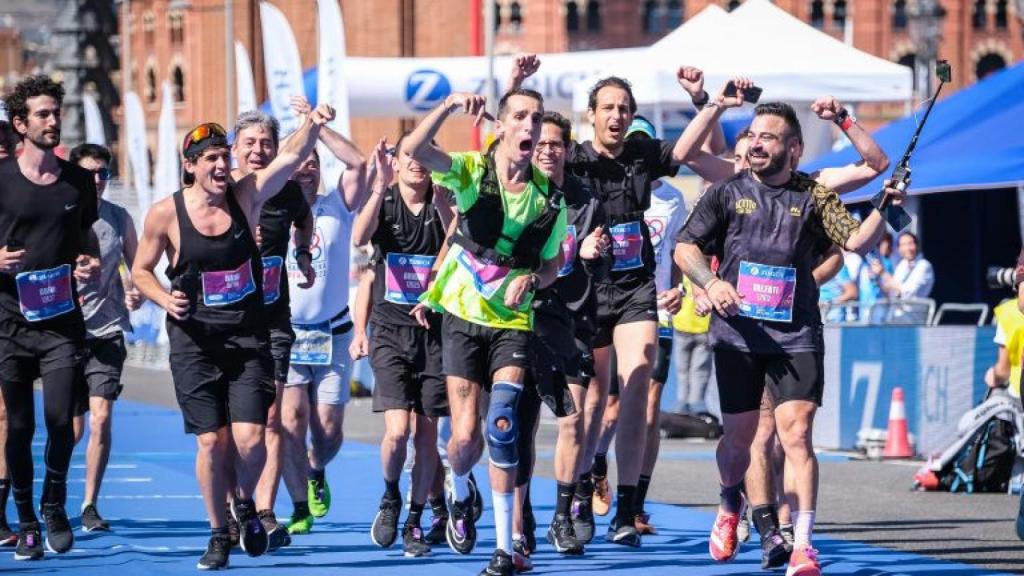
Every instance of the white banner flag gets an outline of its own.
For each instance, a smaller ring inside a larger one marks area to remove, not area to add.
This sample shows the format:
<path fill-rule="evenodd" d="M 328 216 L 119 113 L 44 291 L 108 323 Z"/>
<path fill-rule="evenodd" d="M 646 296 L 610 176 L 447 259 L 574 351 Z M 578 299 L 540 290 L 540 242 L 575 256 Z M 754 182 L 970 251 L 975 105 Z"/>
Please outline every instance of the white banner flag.
<path fill-rule="evenodd" d="M 341 11 L 337 0 L 318 0 L 319 34 L 317 80 L 317 103 L 328 103 L 336 109 L 336 117 L 329 125 L 332 129 L 346 137 L 350 136 L 347 86 L 345 82 L 343 66 L 346 55 L 346 43 Z M 324 145 L 319 144 L 321 179 L 328 193 L 332 193 L 336 189 L 345 167 Z"/>
<path fill-rule="evenodd" d="M 107 146 L 104 127 L 99 107 L 95 97 L 92 92 L 85 91 L 82 95 L 85 129 L 85 141 L 90 144 L 94 144 L 102 146 Z"/>
<path fill-rule="evenodd" d="M 154 192 L 153 201 L 158 200 L 174 192 L 180 187 L 179 162 L 179 141 L 177 137 L 172 89 L 170 83 L 164 82 L 162 89 L 163 94 L 161 111 L 158 124 L 158 153 L 153 188 Z"/>
<path fill-rule="evenodd" d="M 305 96 L 300 56 L 293 33 L 283 13 L 269 2 L 260 2 L 260 11 L 264 51 L 264 63 L 272 115 L 280 122 L 282 138 L 298 128 L 298 120 L 290 105 L 290 98 L 294 95 Z"/>
<path fill-rule="evenodd" d="M 235 41 L 235 69 L 237 100 L 237 112 L 240 113 L 257 109 L 257 102 L 251 61 L 245 47 L 241 42 Z"/>
<path fill-rule="evenodd" d="M 132 166 L 133 182 L 136 191 L 140 213 L 145 214 L 149 209 L 152 199 L 150 184 L 150 165 L 146 134 L 145 118 L 141 102 L 136 92 L 127 92 L 124 97 L 125 115 L 125 140 L 129 162 Z"/>

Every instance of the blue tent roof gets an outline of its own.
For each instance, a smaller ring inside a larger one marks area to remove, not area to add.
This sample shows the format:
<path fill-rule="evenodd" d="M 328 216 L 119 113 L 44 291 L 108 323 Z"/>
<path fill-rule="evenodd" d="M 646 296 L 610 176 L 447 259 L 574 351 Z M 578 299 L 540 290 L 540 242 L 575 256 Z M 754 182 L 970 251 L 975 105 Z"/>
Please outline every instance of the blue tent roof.
<path fill-rule="evenodd" d="M 912 171 L 911 194 L 973 189 L 1011 187 L 1024 182 L 1024 63 L 1019 63 L 937 102 L 922 133 L 910 164 Z M 924 111 L 923 106 L 917 113 L 892 122 L 876 131 L 873 136 L 895 165 L 901 158 Z M 800 168 L 810 171 L 832 166 L 840 166 L 859 160 L 859 156 L 851 145 L 842 150 L 819 157 Z M 881 188 L 887 172 L 855 192 L 842 196 L 845 201 L 859 201 L 868 199 Z"/>

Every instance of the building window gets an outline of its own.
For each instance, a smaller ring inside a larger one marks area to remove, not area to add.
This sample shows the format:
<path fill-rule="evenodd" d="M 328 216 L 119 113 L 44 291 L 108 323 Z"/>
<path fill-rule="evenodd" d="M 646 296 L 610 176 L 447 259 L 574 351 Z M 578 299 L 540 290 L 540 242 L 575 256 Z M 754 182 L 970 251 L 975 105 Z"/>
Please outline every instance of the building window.
<path fill-rule="evenodd" d="M 145 75 L 145 89 L 144 96 L 147 103 L 155 103 L 157 98 L 156 79 L 155 71 L 151 63 L 147 68 Z"/>
<path fill-rule="evenodd" d="M 588 0 L 586 7 L 586 23 L 588 32 L 599 32 L 602 28 L 601 9 L 599 0 Z"/>
<path fill-rule="evenodd" d="M 642 24 L 644 33 L 649 34 L 657 33 L 659 28 L 658 7 L 658 3 L 654 0 L 646 0 L 643 5 Z"/>
<path fill-rule="evenodd" d="M 906 29 L 908 20 L 906 6 L 906 0 L 895 0 L 893 4 L 892 25 L 894 29 L 901 30 Z"/>
<path fill-rule="evenodd" d="M 995 12 L 995 26 L 999 29 L 1006 29 L 1008 25 L 1008 16 L 1007 12 L 1008 8 L 1007 4 L 1008 4 L 1007 0 L 998 0 L 994 3 L 996 7 Z"/>
<path fill-rule="evenodd" d="M 975 74 L 978 81 L 993 73 L 1006 67 L 1006 62 L 1003 57 L 998 54 L 992 53 L 987 53 L 978 60 L 975 69 Z"/>
<path fill-rule="evenodd" d="M 985 29 L 987 22 L 986 6 L 987 2 L 986 0 L 975 0 L 972 16 L 972 25 L 974 29 Z"/>
<path fill-rule="evenodd" d="M 518 31 L 521 29 L 523 21 L 522 8 L 521 4 L 517 0 L 510 3 L 509 12 L 509 24 L 514 31 Z"/>
<path fill-rule="evenodd" d="M 579 31 L 580 25 L 580 16 L 578 3 L 574 0 L 570 0 L 566 5 L 566 28 L 568 32 L 575 32 Z"/>
<path fill-rule="evenodd" d="M 847 15 L 847 4 L 846 0 L 835 0 L 833 7 L 833 23 L 836 28 L 844 28 L 846 23 Z"/>
<path fill-rule="evenodd" d="M 912 86 L 917 86 L 917 79 L 916 56 L 914 53 L 907 53 L 900 57 L 897 62 L 898 64 L 909 67 L 912 71 Z"/>
<path fill-rule="evenodd" d="M 824 2 L 821 0 L 813 0 L 810 4 L 810 22 L 813 27 L 821 29 L 824 27 L 825 16 L 824 7 Z"/>
<path fill-rule="evenodd" d="M 147 45 L 151 47 L 154 43 L 155 19 L 155 15 L 151 12 L 148 11 L 142 15 L 142 26 L 144 34 L 144 38 Z"/>
<path fill-rule="evenodd" d="M 741 0 L 730 0 L 727 5 L 727 11 L 731 12 L 736 9 L 742 4 Z"/>
<path fill-rule="evenodd" d="M 172 44 L 182 44 L 184 36 L 183 21 L 184 18 L 182 13 L 174 11 L 168 14 L 168 22 L 170 30 L 170 36 Z"/>
<path fill-rule="evenodd" d="M 184 73 L 180 65 L 175 65 L 172 71 L 173 95 L 175 103 L 183 103 L 185 99 Z"/>
<path fill-rule="evenodd" d="M 666 5 L 666 27 L 671 30 L 677 28 L 683 23 L 684 17 L 684 10 L 682 0 L 669 0 Z"/>
<path fill-rule="evenodd" d="M 501 5 L 498 1 L 494 1 L 494 27 L 495 31 L 500 30 L 501 26 L 502 19 L 501 12 Z"/>

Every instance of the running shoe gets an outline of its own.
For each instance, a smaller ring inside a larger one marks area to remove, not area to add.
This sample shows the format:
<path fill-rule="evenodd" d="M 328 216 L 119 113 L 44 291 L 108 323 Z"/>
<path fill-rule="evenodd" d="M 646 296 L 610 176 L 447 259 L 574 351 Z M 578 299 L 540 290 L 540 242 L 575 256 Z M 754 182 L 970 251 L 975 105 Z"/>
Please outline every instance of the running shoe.
<path fill-rule="evenodd" d="M 574 532 L 578 541 L 582 544 L 587 544 L 591 542 L 594 536 L 596 529 L 594 516 L 591 507 L 591 499 L 574 499 L 572 503 L 571 512 L 571 517 L 573 524 Z"/>
<path fill-rule="evenodd" d="M 401 500 L 397 500 L 389 498 L 385 494 L 380 501 L 379 510 L 374 519 L 371 526 L 371 539 L 376 546 L 383 548 L 388 548 L 394 543 L 397 537 L 399 517 L 402 505 Z"/>
<path fill-rule="evenodd" d="M 761 537 L 761 548 L 762 554 L 761 565 L 762 569 L 766 570 L 781 567 L 787 564 L 790 560 L 792 549 L 779 530 L 772 530 L 766 535 Z"/>
<path fill-rule="evenodd" d="M 314 517 L 310 514 L 300 516 L 293 513 L 287 525 L 287 530 L 290 535 L 302 535 L 310 533 L 314 523 Z"/>
<path fill-rule="evenodd" d="M 637 548 L 641 547 L 641 538 L 632 522 L 624 522 L 620 523 L 617 515 L 610 523 L 605 538 L 605 542 Z"/>
<path fill-rule="evenodd" d="M 21 526 L 17 538 L 16 549 L 14 555 L 14 560 L 18 561 L 27 560 L 41 560 L 44 554 L 40 529 L 38 522 L 31 522 Z"/>
<path fill-rule="evenodd" d="M 717 562 L 728 562 L 734 559 L 740 549 L 737 533 L 737 528 L 741 514 L 730 514 L 723 511 L 719 508 L 715 521 L 710 534 L 709 551 L 713 560 Z"/>
<path fill-rule="evenodd" d="M 520 539 L 515 539 L 513 543 L 512 559 L 514 568 L 516 573 L 523 573 L 531 571 L 534 568 L 531 556 L 527 549 L 524 541 Z"/>
<path fill-rule="evenodd" d="M 196 565 L 198 570 L 206 571 L 226 569 L 229 564 L 229 556 L 232 546 L 229 538 L 222 535 L 213 535 L 209 540 L 207 549 Z"/>
<path fill-rule="evenodd" d="M 291 537 L 286 528 L 277 521 L 276 516 L 272 510 L 260 510 L 257 515 L 262 523 L 267 534 L 268 542 L 268 547 L 267 552 L 271 553 L 283 547 L 288 547 L 291 543 Z"/>
<path fill-rule="evenodd" d="M 252 557 L 257 557 L 267 552 L 269 544 L 267 531 L 257 515 L 254 502 L 250 499 L 243 500 L 237 499 L 232 502 L 232 515 L 239 524 L 240 532 L 239 544 L 242 550 Z"/>
<path fill-rule="evenodd" d="M 792 524 L 784 524 L 780 526 L 780 532 L 783 537 L 788 545 L 791 549 L 793 548 L 795 536 L 794 532 L 794 528 Z"/>
<path fill-rule="evenodd" d="M 737 528 L 737 537 L 739 542 L 744 543 L 748 542 L 751 536 L 751 532 L 750 527 L 751 523 L 750 518 L 749 511 L 741 515 Z"/>
<path fill-rule="evenodd" d="M 445 532 L 448 519 L 448 514 L 433 516 L 430 528 L 424 536 L 425 542 L 430 545 L 436 545 L 445 543 L 446 539 L 446 535 Z"/>
<path fill-rule="evenodd" d="M 554 516 L 547 532 L 546 539 L 559 553 L 569 555 L 582 555 L 584 551 L 584 547 L 577 539 L 573 529 L 573 524 L 568 514 L 561 513 Z"/>
<path fill-rule="evenodd" d="M 593 476 L 594 486 L 594 490 L 592 500 L 593 514 L 600 516 L 606 516 L 609 512 L 611 505 L 610 489 L 607 477 Z"/>
<path fill-rule="evenodd" d="M 321 518 L 327 515 L 331 504 L 331 493 L 325 475 L 323 481 L 312 479 L 308 479 L 307 484 L 307 494 L 310 512 L 316 518 Z"/>
<path fill-rule="evenodd" d="M 420 527 L 407 524 L 403 529 L 403 552 L 405 557 L 420 557 L 430 555 L 431 549 L 425 540 L 423 533 Z"/>
<path fill-rule="evenodd" d="M 498 548 L 493 554 L 488 566 L 484 570 L 479 573 L 479 576 L 512 576 L 516 573 L 512 555 Z"/>
<path fill-rule="evenodd" d="M 450 503 L 450 515 L 447 523 L 446 534 L 448 545 L 454 552 L 461 554 L 469 554 L 475 546 L 477 536 L 472 508 L 472 501 L 468 499 L 464 501 L 454 501 Z"/>
<path fill-rule="evenodd" d="M 0 510 L 0 547 L 5 547 L 16 546 L 18 539 L 17 533 L 13 532 L 8 524 L 5 516 L 4 516 Z"/>
<path fill-rule="evenodd" d="M 470 489 L 472 497 L 472 510 L 474 523 L 479 520 L 483 512 L 484 501 L 481 492 L 479 491 L 477 482 L 472 472 L 470 472 L 468 476 L 468 485 Z"/>
<path fill-rule="evenodd" d="M 110 526 L 99 514 L 94 504 L 89 504 L 82 510 L 81 521 L 82 530 L 86 532 L 101 531 L 110 531 Z"/>
<path fill-rule="evenodd" d="M 46 529 L 46 538 L 45 543 L 48 550 L 55 553 L 64 553 L 70 550 L 74 543 L 74 537 L 64 506 L 58 503 L 46 503 L 41 505 L 41 512 Z"/>
<path fill-rule="evenodd" d="M 642 511 L 634 516 L 634 526 L 639 535 L 654 535 L 658 533 L 657 528 L 650 521 L 650 514 L 644 511 Z"/>
<path fill-rule="evenodd" d="M 785 576 L 820 576 L 821 570 L 818 558 L 818 551 L 808 546 L 804 546 L 793 550 Z"/>

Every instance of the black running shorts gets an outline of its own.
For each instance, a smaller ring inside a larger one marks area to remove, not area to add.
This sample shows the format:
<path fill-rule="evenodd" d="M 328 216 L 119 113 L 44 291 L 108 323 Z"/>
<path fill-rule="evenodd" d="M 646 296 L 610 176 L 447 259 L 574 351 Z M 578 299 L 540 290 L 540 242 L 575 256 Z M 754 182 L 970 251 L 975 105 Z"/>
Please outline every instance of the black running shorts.
<path fill-rule="evenodd" d="M 766 387 L 777 405 L 792 400 L 809 401 L 821 406 L 824 383 L 822 354 L 812 351 L 765 355 L 746 352 L 728 348 L 716 348 L 713 353 L 722 413 L 735 414 L 759 410 L 763 393 Z"/>
<path fill-rule="evenodd" d="M 597 301 L 597 314 L 595 334 L 593 344 L 593 348 L 602 348 L 612 344 L 614 329 L 617 325 L 645 321 L 658 322 L 655 279 L 651 278 L 627 282 L 623 281 L 615 284 L 605 283 L 595 283 L 595 290 Z"/>
<path fill-rule="evenodd" d="M 4 312 L 0 319 L 0 381 L 30 384 L 43 375 L 51 371 L 79 366 L 84 352 L 85 330 L 84 323 L 67 323 L 45 322 L 33 325 L 26 321 L 8 318 Z"/>
<path fill-rule="evenodd" d="M 381 412 L 394 409 L 411 411 L 430 417 L 449 416 L 446 386 L 442 365 L 441 326 L 435 321 L 428 330 L 419 326 L 393 325 L 376 323 L 371 326 L 370 341 L 370 361 L 374 376 L 373 412 Z"/>
<path fill-rule="evenodd" d="M 514 367 L 529 369 L 529 332 L 520 330 L 491 328 L 469 322 L 449 313 L 445 312 L 442 320 L 443 350 L 443 367 L 446 375 L 463 378 L 481 385 L 485 390 L 489 390 L 493 373 L 501 368 Z"/>
<path fill-rule="evenodd" d="M 121 331 L 111 335 L 97 338 L 87 337 L 85 341 L 85 350 L 83 364 L 83 380 L 87 389 L 81 391 L 76 414 L 81 415 L 89 410 L 89 397 L 97 397 L 112 401 L 117 400 L 123 389 L 121 379 L 123 368 L 127 355 L 124 337 Z"/>
<path fill-rule="evenodd" d="M 290 364 L 290 354 L 292 345 L 295 340 L 295 334 L 291 325 L 289 308 L 285 306 L 274 306 L 268 310 L 269 317 L 268 321 L 271 353 L 274 365 L 273 374 L 275 382 L 287 382 Z"/>

